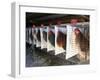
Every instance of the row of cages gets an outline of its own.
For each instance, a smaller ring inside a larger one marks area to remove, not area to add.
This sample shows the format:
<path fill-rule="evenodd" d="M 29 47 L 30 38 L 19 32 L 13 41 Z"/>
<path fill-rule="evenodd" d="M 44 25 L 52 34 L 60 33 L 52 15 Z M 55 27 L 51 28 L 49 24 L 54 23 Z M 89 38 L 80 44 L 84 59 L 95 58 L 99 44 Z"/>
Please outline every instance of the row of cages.
<path fill-rule="evenodd" d="M 54 54 L 57 55 L 62 53 L 66 53 L 66 60 L 78 54 L 80 55 L 78 56 L 82 59 L 89 60 L 89 22 L 81 22 L 83 23 L 78 23 L 75 25 L 74 26 L 70 24 L 66 24 L 56 25 L 46 26 L 31 28 L 26 28 L 26 42 L 30 44 L 35 45 L 38 49 L 38 46 L 41 50 L 46 48 L 47 50 L 47 52 L 52 51 L 54 51 Z"/>

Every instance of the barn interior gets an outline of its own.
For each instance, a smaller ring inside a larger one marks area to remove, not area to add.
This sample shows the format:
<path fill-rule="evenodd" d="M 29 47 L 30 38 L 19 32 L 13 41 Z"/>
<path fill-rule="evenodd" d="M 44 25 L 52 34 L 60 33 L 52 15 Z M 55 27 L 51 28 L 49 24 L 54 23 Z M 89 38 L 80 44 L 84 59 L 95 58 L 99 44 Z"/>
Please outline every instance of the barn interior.
<path fill-rule="evenodd" d="M 30 27 L 31 25 L 31 28 L 33 24 L 37 26 L 38 27 L 39 25 L 40 27 L 42 23 L 43 25 L 47 26 L 51 24 L 54 25 L 58 24 L 56 23 L 60 21 L 62 25 L 63 24 L 66 23 L 70 23 L 71 19 L 77 19 L 79 23 L 80 22 L 89 22 L 89 15 L 79 15 L 75 14 L 77 15 L 73 14 L 75 15 L 67 14 L 60 14 L 54 13 L 56 14 L 46 13 L 32 13 L 26 12 L 26 27 Z"/>
<path fill-rule="evenodd" d="M 35 67 L 46 66 L 57 66 L 64 65 L 68 65 L 81 64 L 78 62 L 80 62 L 76 57 L 68 59 L 67 61 L 65 58 L 65 53 L 60 54 L 55 56 L 53 51 L 47 52 L 46 49 L 40 50 L 42 49 L 38 48 L 35 46 L 27 42 L 26 43 L 26 67 L 33 67 L 37 66 Z M 71 14 L 60 14 L 54 13 L 56 14 L 52 13 L 36 13 L 26 12 L 26 29 L 28 28 L 32 28 L 34 24 L 36 28 L 37 27 L 40 27 L 41 25 L 46 26 L 52 25 L 63 24 L 68 24 L 68 23 L 70 24 L 72 19 L 76 19 L 78 23 L 79 22 L 89 22 L 90 18 L 89 20 L 89 15 L 85 15 L 73 14 L 75 15 Z M 80 63 L 83 64 L 89 64 L 89 61 L 85 61 L 87 62 Z"/>

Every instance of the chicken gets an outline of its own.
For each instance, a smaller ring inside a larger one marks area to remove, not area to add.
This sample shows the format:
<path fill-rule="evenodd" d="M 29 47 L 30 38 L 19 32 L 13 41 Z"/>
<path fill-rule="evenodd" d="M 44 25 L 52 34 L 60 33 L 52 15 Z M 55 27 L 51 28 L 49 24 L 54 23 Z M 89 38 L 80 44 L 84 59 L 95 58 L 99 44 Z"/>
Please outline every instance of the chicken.
<path fill-rule="evenodd" d="M 46 42 L 47 42 L 47 32 L 43 31 L 43 37 Z"/>
<path fill-rule="evenodd" d="M 66 34 L 64 34 L 60 31 L 58 31 L 57 41 L 57 45 L 60 47 L 62 47 L 65 51 L 66 47 Z"/>
<path fill-rule="evenodd" d="M 50 30 L 48 34 L 48 38 L 50 42 L 54 47 L 55 45 L 55 34 Z"/>
<path fill-rule="evenodd" d="M 38 29 L 37 36 L 38 41 L 42 42 L 41 41 L 40 30 L 41 29 Z"/>
<path fill-rule="evenodd" d="M 78 54 L 77 57 L 78 57 L 80 61 L 84 61 L 89 60 L 89 39 L 88 41 L 77 27 L 72 33 L 72 39 L 73 43 L 72 41 L 73 47 L 76 51 L 77 49 Z"/>

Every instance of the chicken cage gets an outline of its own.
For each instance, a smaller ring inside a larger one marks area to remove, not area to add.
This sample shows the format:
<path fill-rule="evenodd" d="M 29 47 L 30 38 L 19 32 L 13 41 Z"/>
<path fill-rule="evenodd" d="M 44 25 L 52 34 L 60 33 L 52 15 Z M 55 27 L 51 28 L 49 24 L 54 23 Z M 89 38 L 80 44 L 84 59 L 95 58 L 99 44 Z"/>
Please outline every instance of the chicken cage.
<path fill-rule="evenodd" d="M 72 24 L 64 24 L 58 25 L 44 26 L 40 27 L 38 26 L 34 28 L 26 28 L 26 42 L 37 48 L 39 48 L 41 50 L 46 49 L 46 53 L 49 54 L 50 54 L 50 51 L 53 51 L 54 55 L 55 56 L 56 56 L 63 53 L 65 55 L 64 59 L 67 60 L 71 60 L 69 59 L 75 56 L 80 60 L 79 63 L 79 64 L 83 62 L 87 62 L 88 61 L 89 63 L 89 22 L 83 22 L 81 23 L 77 23 L 77 24 L 73 26 Z M 74 59 L 73 62 L 75 63 Z"/>

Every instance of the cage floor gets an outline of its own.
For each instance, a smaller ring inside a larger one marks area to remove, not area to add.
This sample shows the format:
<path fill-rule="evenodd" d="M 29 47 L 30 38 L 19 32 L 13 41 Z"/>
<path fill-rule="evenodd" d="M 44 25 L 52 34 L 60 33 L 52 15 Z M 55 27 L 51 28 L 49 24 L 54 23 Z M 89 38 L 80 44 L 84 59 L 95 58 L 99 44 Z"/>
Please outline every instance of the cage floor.
<path fill-rule="evenodd" d="M 67 53 L 63 53 L 56 55 L 54 55 L 54 51 L 47 52 L 47 50 L 46 49 L 42 49 L 42 50 L 39 48 L 34 47 L 36 46 L 32 46 L 26 49 L 26 67 L 34 67 L 49 66 L 57 66 L 70 65 L 83 64 L 87 64 L 90 62 L 88 61 L 83 62 L 83 63 L 78 60 L 76 56 L 73 57 L 66 60 L 65 58 L 66 54 Z"/>

